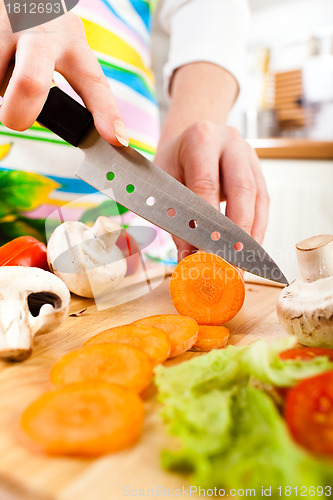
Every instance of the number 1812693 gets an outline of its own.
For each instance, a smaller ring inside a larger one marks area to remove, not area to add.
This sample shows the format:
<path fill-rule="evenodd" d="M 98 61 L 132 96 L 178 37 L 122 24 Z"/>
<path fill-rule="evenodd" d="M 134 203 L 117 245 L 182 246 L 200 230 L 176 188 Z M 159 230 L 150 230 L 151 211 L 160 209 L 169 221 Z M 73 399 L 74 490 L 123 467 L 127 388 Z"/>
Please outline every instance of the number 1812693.
<path fill-rule="evenodd" d="M 277 488 L 280 497 L 284 496 L 288 497 L 289 496 L 293 497 L 297 496 L 302 497 L 312 497 L 316 496 L 331 497 L 332 493 L 332 489 L 331 486 L 315 486 L 317 487 L 312 486 L 308 487 L 304 486 L 298 487 L 285 486 L 283 487 L 281 486 Z"/>
<path fill-rule="evenodd" d="M 62 7 L 61 2 L 54 2 L 56 3 L 50 2 L 46 3 L 36 2 L 28 2 L 22 3 L 16 2 L 14 3 L 6 3 L 6 7 L 8 14 L 45 14 L 43 13 L 52 14 L 50 13 L 58 14 L 62 12 Z"/>

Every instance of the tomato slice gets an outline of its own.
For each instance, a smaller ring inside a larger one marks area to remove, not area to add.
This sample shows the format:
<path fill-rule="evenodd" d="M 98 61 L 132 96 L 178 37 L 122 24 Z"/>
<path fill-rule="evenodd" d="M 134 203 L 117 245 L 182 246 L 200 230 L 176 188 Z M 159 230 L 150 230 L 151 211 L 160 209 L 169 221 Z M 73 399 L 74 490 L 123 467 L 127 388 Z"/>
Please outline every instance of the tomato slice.
<path fill-rule="evenodd" d="M 35 238 L 30 236 L 22 236 L 12 240 L 4 245 L 0 247 L 0 266 L 14 266 L 37 267 L 46 270 L 50 270 L 47 261 L 47 249 L 46 245 Z"/>
<path fill-rule="evenodd" d="M 316 357 L 321 356 L 325 356 L 329 357 L 329 359 L 333 361 L 333 349 L 325 348 L 305 347 L 303 348 L 294 348 L 284 351 L 280 353 L 280 358 L 283 360 L 291 359 L 298 360 L 310 360 Z"/>
<path fill-rule="evenodd" d="M 328 456 L 333 456 L 333 371 L 328 371 L 314 377 L 305 379 L 289 390 L 287 395 L 285 407 L 285 417 L 291 433 L 295 440 L 301 445 L 316 454 Z"/>

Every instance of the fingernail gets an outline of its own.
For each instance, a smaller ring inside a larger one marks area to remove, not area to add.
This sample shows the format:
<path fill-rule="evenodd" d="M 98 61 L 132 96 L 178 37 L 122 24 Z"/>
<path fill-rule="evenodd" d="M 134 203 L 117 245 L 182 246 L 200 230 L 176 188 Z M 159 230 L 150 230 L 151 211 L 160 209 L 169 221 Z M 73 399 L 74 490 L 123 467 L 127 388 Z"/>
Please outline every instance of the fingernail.
<path fill-rule="evenodd" d="M 113 126 L 114 132 L 117 139 L 123 146 L 127 147 L 129 144 L 129 139 L 127 130 L 125 125 L 123 121 L 119 119 L 114 121 Z"/>

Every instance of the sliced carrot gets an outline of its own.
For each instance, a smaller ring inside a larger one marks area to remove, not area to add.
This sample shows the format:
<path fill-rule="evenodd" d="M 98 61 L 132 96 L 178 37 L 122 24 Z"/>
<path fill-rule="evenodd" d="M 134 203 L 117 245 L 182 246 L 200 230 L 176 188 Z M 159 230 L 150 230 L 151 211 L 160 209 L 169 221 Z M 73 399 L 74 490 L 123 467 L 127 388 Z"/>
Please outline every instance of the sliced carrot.
<path fill-rule="evenodd" d="M 63 385 L 90 380 L 102 380 L 105 382 L 118 384 L 136 392 L 140 392 L 149 385 L 152 375 L 152 364 L 147 355 L 143 352 L 129 345 L 105 343 L 88 346 L 71 352 L 65 355 L 52 367 L 50 375 L 51 382 L 56 385 Z"/>
<path fill-rule="evenodd" d="M 213 254 L 202 252 L 198 252 L 183 259 L 176 267 L 171 278 L 170 288 L 171 292 L 171 298 L 175 307 L 180 314 L 194 318 L 199 324 L 206 325 L 220 325 L 225 323 L 234 317 L 242 307 L 245 296 L 245 288 L 243 278 L 238 270 L 218 256 Z"/>
<path fill-rule="evenodd" d="M 198 325 L 196 321 L 188 317 L 170 314 L 166 314 L 164 315 L 156 315 L 140 319 L 132 323 L 135 325 L 144 325 L 153 326 L 162 329 L 168 336 L 171 346 L 170 358 L 177 356 L 190 349 L 197 340 L 198 329 Z"/>
<path fill-rule="evenodd" d="M 53 455 L 67 455 L 83 457 L 96 456 L 120 450 L 134 444 L 141 434 L 144 416 L 144 408 L 140 397 L 135 393 L 119 386 L 95 380 L 94 381 L 78 383 L 65 386 L 44 394 L 27 408 L 21 417 L 21 437 L 24 444 L 36 451 Z"/>
<path fill-rule="evenodd" d="M 218 349 L 226 347 L 228 342 L 230 333 L 228 329 L 222 326 L 204 325 L 199 325 L 197 342 L 193 345 L 192 350 L 201 351 L 209 351 L 213 349 Z"/>
<path fill-rule="evenodd" d="M 146 353 L 152 362 L 154 366 L 166 360 L 169 356 L 171 348 L 170 342 L 165 332 L 158 328 L 150 326 L 131 324 L 108 329 L 96 335 L 87 341 L 84 346 L 102 343 L 106 343 L 129 344 Z"/>

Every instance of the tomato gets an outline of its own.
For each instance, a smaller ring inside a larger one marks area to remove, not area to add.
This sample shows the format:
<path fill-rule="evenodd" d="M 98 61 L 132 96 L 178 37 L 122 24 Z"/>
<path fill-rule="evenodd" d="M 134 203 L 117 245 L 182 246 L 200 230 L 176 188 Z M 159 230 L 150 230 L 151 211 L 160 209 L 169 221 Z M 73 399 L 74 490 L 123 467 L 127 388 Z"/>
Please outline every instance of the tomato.
<path fill-rule="evenodd" d="M 333 371 L 329 371 L 316 376 L 305 379 L 288 391 L 285 407 L 285 415 L 288 426 L 293 437 L 299 444 L 316 454 L 328 456 L 333 456 Z"/>
<path fill-rule="evenodd" d="M 280 358 L 283 360 L 291 359 L 298 360 L 310 360 L 316 357 L 321 356 L 328 356 L 333 362 L 333 349 L 323 348 L 307 347 L 302 348 L 294 348 L 284 351 L 280 353 Z"/>
<path fill-rule="evenodd" d="M 283 360 L 288 360 L 288 359 L 304 361 L 311 360 L 319 356 L 326 356 L 333 361 L 333 349 L 324 348 L 306 347 L 302 347 L 298 348 L 292 348 L 284 351 L 280 353 L 279 357 Z M 284 399 L 285 399 L 290 389 L 284 388 L 276 388 L 279 395 Z"/>
<path fill-rule="evenodd" d="M 16 238 L 0 247 L 0 266 L 14 266 L 37 267 L 46 270 L 50 270 L 47 261 L 47 248 L 45 244 L 30 236 L 22 236 L 17 238 Z"/>
<path fill-rule="evenodd" d="M 116 244 L 122 252 L 125 257 L 127 262 L 127 269 L 126 276 L 134 274 L 138 268 L 140 264 L 140 250 L 139 245 L 133 236 L 129 234 L 126 230 L 122 230 L 117 240 Z"/>

